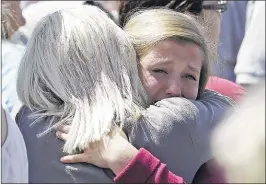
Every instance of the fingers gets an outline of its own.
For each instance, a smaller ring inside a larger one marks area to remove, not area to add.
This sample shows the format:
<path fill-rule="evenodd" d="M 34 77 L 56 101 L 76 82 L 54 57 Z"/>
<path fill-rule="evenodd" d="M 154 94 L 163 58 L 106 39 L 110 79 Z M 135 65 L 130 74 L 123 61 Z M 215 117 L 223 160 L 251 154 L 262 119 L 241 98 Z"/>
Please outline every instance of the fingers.
<path fill-rule="evenodd" d="M 71 127 L 68 125 L 63 125 L 57 128 L 56 136 L 60 139 L 65 141 L 67 139 L 67 135 L 69 132 Z"/>
<path fill-rule="evenodd" d="M 60 159 L 61 162 L 66 163 L 74 163 L 87 162 L 86 159 L 86 155 L 84 154 L 74 154 L 76 155 L 71 155 L 65 156 L 61 158 Z"/>
<path fill-rule="evenodd" d="M 57 131 L 56 134 L 57 138 L 62 139 L 60 140 L 66 141 L 67 139 L 67 134 L 60 131 Z"/>
<path fill-rule="evenodd" d="M 71 126 L 67 125 L 61 125 L 61 126 L 57 128 L 57 130 L 67 134 L 69 133 Z"/>

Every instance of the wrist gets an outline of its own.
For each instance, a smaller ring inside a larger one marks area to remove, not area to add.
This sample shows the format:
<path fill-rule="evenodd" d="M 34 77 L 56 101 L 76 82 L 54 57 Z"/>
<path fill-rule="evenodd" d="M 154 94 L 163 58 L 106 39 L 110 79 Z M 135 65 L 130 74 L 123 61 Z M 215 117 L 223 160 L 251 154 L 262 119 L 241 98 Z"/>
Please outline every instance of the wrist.
<path fill-rule="evenodd" d="M 137 155 L 138 151 L 135 147 L 128 142 L 128 141 L 121 137 L 119 137 L 116 141 L 111 147 L 113 148 L 112 155 L 111 159 L 108 162 L 108 167 L 117 175 L 128 165 L 133 158 Z"/>

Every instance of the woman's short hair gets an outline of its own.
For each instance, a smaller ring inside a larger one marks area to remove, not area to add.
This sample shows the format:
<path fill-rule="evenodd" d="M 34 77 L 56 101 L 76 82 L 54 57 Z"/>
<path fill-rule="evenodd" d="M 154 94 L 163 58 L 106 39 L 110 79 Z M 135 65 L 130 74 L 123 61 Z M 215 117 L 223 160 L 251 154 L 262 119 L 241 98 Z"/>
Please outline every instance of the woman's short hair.
<path fill-rule="evenodd" d="M 164 40 L 173 39 L 178 42 L 185 43 L 189 42 L 197 45 L 201 48 L 203 55 L 203 63 L 200 76 L 199 89 L 198 93 L 198 97 L 202 94 L 204 90 L 209 77 L 210 69 L 211 47 L 210 49 L 205 31 L 199 22 L 194 16 L 173 11 L 168 9 L 162 8 L 157 8 L 155 9 L 151 9 L 138 11 L 133 14 L 125 25 L 124 30 L 128 35 L 130 39 L 133 44 L 139 59 L 140 59 L 151 49 L 159 42 Z"/>
<path fill-rule="evenodd" d="M 117 125 L 122 127 L 128 117 L 139 116 L 141 108 L 147 105 L 147 96 L 138 75 L 138 71 L 135 51 L 129 39 L 123 30 L 116 25 L 105 13 L 95 6 L 87 6 L 82 5 L 72 9 L 61 10 L 46 16 L 37 24 L 29 41 L 26 52 L 21 62 L 19 69 L 17 83 L 17 89 L 20 100 L 34 112 L 33 117 L 44 118 L 48 117 L 51 125 L 45 133 L 62 124 L 71 124 L 71 129 L 67 140 L 64 146 L 64 151 L 68 153 L 73 153 L 79 150 L 83 150 L 88 144 L 101 139 Z"/>

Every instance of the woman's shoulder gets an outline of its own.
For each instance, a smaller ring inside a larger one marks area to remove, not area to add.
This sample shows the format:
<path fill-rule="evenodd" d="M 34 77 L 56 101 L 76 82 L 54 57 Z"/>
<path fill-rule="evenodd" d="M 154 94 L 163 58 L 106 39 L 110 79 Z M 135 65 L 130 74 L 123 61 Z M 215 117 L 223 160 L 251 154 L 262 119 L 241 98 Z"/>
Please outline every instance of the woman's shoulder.
<path fill-rule="evenodd" d="M 54 182 L 63 183 L 98 183 L 102 182 L 107 183 L 112 183 L 113 175 L 110 170 L 99 168 L 90 164 L 84 163 L 74 164 L 70 164 L 72 165 L 62 163 L 59 159 L 64 155 L 62 148 L 64 143 L 56 137 L 54 129 L 50 131 L 52 132 L 47 132 L 47 128 L 50 124 L 50 118 L 38 119 L 39 117 L 34 118 L 30 115 L 36 111 L 32 110 L 25 106 L 23 106 L 20 110 L 16 117 L 18 125 L 24 137 L 29 155 L 29 167 L 31 170 L 29 173 L 29 177 L 30 183 L 56 183 Z"/>
<path fill-rule="evenodd" d="M 202 95 L 196 102 L 199 102 L 205 105 L 214 106 L 231 107 L 237 107 L 237 105 L 235 101 L 229 97 L 221 94 L 215 91 L 207 89 L 205 89 L 204 93 Z"/>
<path fill-rule="evenodd" d="M 30 140 L 39 138 L 40 135 L 45 135 L 45 133 L 49 133 L 47 131 L 48 128 L 50 128 L 50 119 L 52 118 L 48 117 L 44 118 L 39 116 L 36 116 L 37 111 L 35 110 L 33 110 L 28 107 L 24 105 L 21 108 L 17 114 L 15 118 L 17 126 L 18 126 L 21 131 L 21 132 L 25 138 L 31 138 Z"/>
<path fill-rule="evenodd" d="M 205 90 L 201 97 L 197 100 L 191 100 L 184 98 L 178 97 L 174 97 L 161 100 L 152 105 L 143 112 L 143 116 L 146 118 L 156 117 L 157 118 L 163 118 L 167 120 L 173 119 L 176 121 L 180 121 L 185 122 L 191 120 L 199 121 L 201 119 L 198 117 L 211 116 L 215 116 L 221 113 L 225 113 L 229 109 L 236 108 L 236 104 L 233 100 L 214 91 L 210 90 Z"/>
<path fill-rule="evenodd" d="M 27 122 L 31 122 L 30 119 L 30 115 L 34 112 L 27 107 L 28 106 L 23 105 L 25 106 L 22 106 L 16 115 L 15 119 L 17 124 L 19 125 L 24 121 L 26 120 Z"/>

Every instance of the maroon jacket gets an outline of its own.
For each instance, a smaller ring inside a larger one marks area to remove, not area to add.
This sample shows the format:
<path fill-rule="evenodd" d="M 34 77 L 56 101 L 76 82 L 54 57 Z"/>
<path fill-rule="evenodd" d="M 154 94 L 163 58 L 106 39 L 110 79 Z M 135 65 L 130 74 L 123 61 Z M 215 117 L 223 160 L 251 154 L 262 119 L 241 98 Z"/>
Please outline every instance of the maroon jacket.
<path fill-rule="evenodd" d="M 167 183 L 183 184 L 185 183 L 182 177 L 177 176 L 168 170 L 165 164 L 161 163 L 160 160 L 155 157 L 149 152 L 143 148 L 141 148 L 138 153 L 123 170 L 114 180 L 117 183 L 124 183 L 122 184 L 131 183 L 155 183 L 157 184 L 162 183 L 166 184 Z M 201 167 L 193 179 L 193 183 L 225 183 L 224 179 L 220 170 L 214 161 L 210 160 Z"/>
<path fill-rule="evenodd" d="M 155 157 L 149 152 L 143 148 L 141 148 L 138 153 L 130 162 L 127 166 L 114 180 L 117 183 L 179 183 L 177 184 L 185 183 L 182 177 L 177 176 L 168 170 L 167 171 L 166 165 L 160 162 L 160 160 Z"/>

